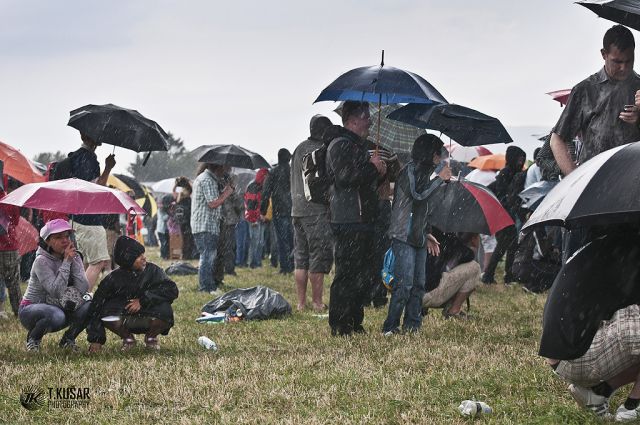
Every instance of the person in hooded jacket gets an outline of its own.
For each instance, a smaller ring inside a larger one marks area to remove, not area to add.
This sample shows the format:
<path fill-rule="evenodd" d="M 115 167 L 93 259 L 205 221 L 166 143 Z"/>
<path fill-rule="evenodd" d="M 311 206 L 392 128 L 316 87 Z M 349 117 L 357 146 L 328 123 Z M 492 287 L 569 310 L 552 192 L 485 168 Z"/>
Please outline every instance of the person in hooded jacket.
<path fill-rule="evenodd" d="M 290 177 L 291 171 L 290 165 L 291 153 L 285 148 L 281 148 L 278 152 L 278 163 L 271 171 L 265 181 L 262 194 L 261 207 L 261 215 L 266 216 L 269 205 L 271 199 L 273 218 L 273 223 L 277 240 L 278 258 L 280 265 L 280 273 L 285 274 L 292 273 L 294 269 L 292 254 L 293 246 L 293 231 L 291 213 L 292 206 Z"/>
<path fill-rule="evenodd" d="M 63 302 L 63 296 L 68 287 L 73 287 L 81 294 L 85 294 L 89 287 L 83 263 L 70 238 L 72 227 L 65 219 L 53 219 L 44 225 L 40 232 L 40 241 L 27 289 L 22 299 L 18 312 L 19 320 L 28 331 L 26 346 L 28 351 L 39 351 L 42 338 L 45 334 L 69 327 L 60 341 L 59 346 L 63 348 L 77 349 L 75 342 L 76 337 L 85 328 L 87 315 L 90 307 L 90 302 L 77 301 L 69 306 L 69 301 Z"/>
<path fill-rule="evenodd" d="M 330 222 L 335 239 L 334 259 L 335 263 L 335 276 L 330 290 L 329 323 L 332 335 L 348 336 L 354 332 L 363 334 L 364 304 L 368 299 L 368 292 L 370 288 L 369 269 L 373 263 L 374 247 L 374 221 L 377 214 L 378 199 L 376 190 L 386 173 L 386 163 L 377 155 L 371 155 L 367 149 L 366 140 L 370 125 L 369 103 L 365 102 L 346 101 L 343 105 L 342 116 L 343 126 L 332 126 L 325 129 L 324 138 L 330 141 L 327 149 L 326 164 L 326 171 L 332 182 L 329 191 Z"/>
<path fill-rule="evenodd" d="M 178 296 L 178 287 L 158 265 L 146 262 L 145 247 L 133 239 L 126 236 L 120 236 L 116 242 L 114 250 L 114 260 L 119 267 L 102 280 L 94 296 L 87 330 L 90 354 L 100 351 L 106 340 L 105 327 L 122 338 L 122 350 L 125 351 L 135 346 L 136 342 L 133 334 L 145 333 L 146 348 L 159 349 L 158 335 L 167 335 L 174 322 L 173 312 L 171 304 Z"/>
<path fill-rule="evenodd" d="M 519 213 L 519 199 L 517 194 L 524 189 L 524 183 L 527 173 L 522 171 L 526 158 L 526 153 L 521 149 L 515 146 L 509 146 L 506 151 L 506 165 L 496 177 L 496 181 L 488 186 L 494 193 L 502 205 L 512 217 L 517 224 L 520 220 Z M 506 252 L 504 284 L 515 281 L 512 271 L 512 267 L 517 247 L 517 231 L 516 224 L 505 228 L 496 233 L 497 245 L 482 276 L 482 282 L 486 284 L 495 283 L 495 269 Z"/>
<path fill-rule="evenodd" d="M 431 233 L 431 228 L 428 222 L 428 215 L 430 207 L 429 198 L 440 185 L 451 179 L 451 171 L 448 166 L 443 167 L 438 176 L 431 180 L 431 176 L 441 159 L 441 150 L 444 144 L 437 136 L 430 134 L 423 134 L 415 140 L 411 153 L 412 160 L 400 172 L 395 185 L 389 234 L 392 239 L 392 250 L 395 257 L 394 273 L 395 277 L 395 284 L 393 288 L 387 317 L 382 330 L 385 335 L 391 335 L 400 332 L 400 321 L 404 311 L 404 320 L 402 326 L 404 332 L 417 332 L 422 325 L 422 301 L 425 291 L 427 253 L 433 256 L 438 256 L 440 251 L 438 241 Z"/>

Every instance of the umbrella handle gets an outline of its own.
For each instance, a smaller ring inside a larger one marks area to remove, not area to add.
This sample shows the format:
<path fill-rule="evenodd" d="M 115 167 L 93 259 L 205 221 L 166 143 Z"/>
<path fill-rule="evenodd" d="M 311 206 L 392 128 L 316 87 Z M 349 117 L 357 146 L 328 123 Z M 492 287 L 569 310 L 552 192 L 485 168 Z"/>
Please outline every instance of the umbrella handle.
<path fill-rule="evenodd" d="M 151 152 L 150 150 L 147 154 L 147 155 L 144 160 L 142 166 L 146 166 L 147 163 L 150 157 L 151 153 Z"/>

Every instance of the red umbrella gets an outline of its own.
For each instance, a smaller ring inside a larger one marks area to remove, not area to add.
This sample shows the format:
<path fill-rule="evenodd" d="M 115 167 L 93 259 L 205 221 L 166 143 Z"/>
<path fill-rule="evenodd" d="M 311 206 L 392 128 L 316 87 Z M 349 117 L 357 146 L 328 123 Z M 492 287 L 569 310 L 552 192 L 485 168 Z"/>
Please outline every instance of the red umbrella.
<path fill-rule="evenodd" d="M 570 94 L 571 93 L 571 89 L 566 89 L 562 90 L 559 90 L 546 93 L 551 96 L 554 100 L 558 101 L 561 105 L 562 106 L 566 105 Z"/>
<path fill-rule="evenodd" d="M 493 234 L 504 228 L 514 224 L 513 220 L 492 192 L 484 186 L 464 180 L 460 181 L 452 181 L 439 187 L 433 195 L 435 208 L 429 219 L 430 223 L 443 232 L 467 232 L 487 234 Z"/>
<path fill-rule="evenodd" d="M 79 179 L 72 178 L 41 183 L 26 184 L 15 190 L 0 200 L 1 203 L 49 211 L 54 211 L 69 214 L 122 214 L 126 213 L 145 214 L 147 213 L 129 196 L 123 192 Z"/>
<path fill-rule="evenodd" d="M 24 217 L 20 217 L 18 223 L 16 227 L 16 234 L 18 246 L 18 252 L 20 256 L 24 255 L 24 254 L 29 252 L 34 251 L 38 248 L 38 244 L 39 236 L 38 232 Z"/>
<path fill-rule="evenodd" d="M 41 174 L 35 165 L 21 152 L 17 149 L 0 141 L 0 158 L 4 163 L 3 173 L 8 175 L 25 184 L 28 183 L 41 182 L 45 181 L 45 177 Z"/>

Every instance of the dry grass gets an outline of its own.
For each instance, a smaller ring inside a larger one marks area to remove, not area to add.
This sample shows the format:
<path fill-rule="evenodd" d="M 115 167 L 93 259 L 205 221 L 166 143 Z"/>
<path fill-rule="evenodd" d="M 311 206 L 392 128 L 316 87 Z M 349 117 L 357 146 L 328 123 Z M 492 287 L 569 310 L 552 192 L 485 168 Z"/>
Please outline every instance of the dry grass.
<path fill-rule="evenodd" d="M 461 417 L 456 408 L 462 399 L 476 398 L 493 406 L 494 413 L 477 421 L 502 424 L 544 423 L 555 424 L 599 423 L 597 419 L 578 409 L 566 390 L 566 385 L 554 376 L 536 354 L 544 296 L 527 295 L 517 287 L 496 286 L 481 288 L 472 301 L 473 322 L 444 321 L 438 311 L 430 311 L 419 334 L 384 338 L 379 331 L 387 310 L 367 309 L 365 323 L 368 334 L 345 338 L 330 337 L 326 319 L 315 317 L 312 312 L 296 313 L 288 319 L 223 325 L 197 324 L 193 321 L 210 297 L 196 292 L 197 277 L 177 278 L 181 293 L 175 304 L 176 325 L 169 336 L 161 339 L 162 351 L 152 354 L 139 347 L 127 354 L 119 352 L 119 340 L 110 333 L 103 353 L 92 358 L 83 353 L 68 353 L 57 348 L 58 335 L 45 336 L 42 352 L 34 355 L 24 351 L 25 332 L 16 320 L 0 322 L 0 423 L 158 423 L 189 424 L 194 423 L 319 424 L 323 423 L 392 424 L 468 423 L 470 419 Z M 25 410 L 19 403 L 20 390 L 29 385 L 48 387 L 90 387 L 91 401 L 87 408 Z M 238 277 L 227 277 L 227 289 L 264 284 L 282 293 L 295 306 L 293 277 L 283 277 L 268 266 L 256 272 L 240 268 Z M 221 347 L 217 352 L 204 351 L 195 341 L 199 335 L 207 335 Z M 84 332 L 77 341 L 86 348 Z M 157 261 L 157 252 L 152 251 L 149 256 Z M 623 395 L 618 395 L 613 404 L 619 403 Z"/>

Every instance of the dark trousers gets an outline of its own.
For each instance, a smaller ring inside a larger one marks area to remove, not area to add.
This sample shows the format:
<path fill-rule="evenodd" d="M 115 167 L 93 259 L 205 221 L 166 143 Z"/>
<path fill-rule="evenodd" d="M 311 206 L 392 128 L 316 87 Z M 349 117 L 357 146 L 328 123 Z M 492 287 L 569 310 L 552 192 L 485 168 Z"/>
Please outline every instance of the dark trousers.
<path fill-rule="evenodd" d="M 223 281 L 225 273 L 229 274 L 235 272 L 235 252 L 236 248 L 235 229 L 235 225 L 229 225 L 221 224 L 220 229 L 220 234 L 218 242 L 218 249 L 216 258 L 214 264 L 214 280 L 219 284 Z"/>
<path fill-rule="evenodd" d="M 517 232 L 515 226 L 512 225 L 496 233 L 497 245 L 491 257 L 484 275 L 483 281 L 493 281 L 497 265 L 506 252 L 505 271 L 505 284 L 509 281 L 513 280 L 512 267 L 517 247 Z"/>
<path fill-rule="evenodd" d="M 391 220 L 391 201 L 379 201 L 378 206 L 378 215 L 374 224 L 374 259 L 371 267 L 370 297 L 370 302 L 368 299 L 366 304 L 373 303 L 374 307 L 381 307 L 386 305 L 388 292 L 382 283 L 381 273 L 384 257 L 387 251 L 391 246 L 391 240 L 387 235 Z"/>
<path fill-rule="evenodd" d="M 249 237 L 249 226 L 248 222 L 241 218 L 241 221 L 237 224 L 235 229 L 236 237 L 236 251 L 235 264 L 240 267 L 248 267 Z"/>
<path fill-rule="evenodd" d="M 370 269 L 373 259 L 373 230 L 356 230 L 352 228 L 332 225 L 335 241 L 335 276 L 330 289 L 329 324 L 334 335 L 348 335 L 354 332 L 360 332 L 364 330 L 362 324 L 364 317 L 364 303 L 368 296 L 367 292 L 370 288 Z"/>
<path fill-rule="evenodd" d="M 158 237 L 160 244 L 160 252 L 161 258 L 166 259 L 170 258 L 169 257 L 169 234 L 167 233 L 158 233 Z"/>
<path fill-rule="evenodd" d="M 294 267 L 292 255 L 293 247 L 293 226 L 291 217 L 274 217 L 273 220 L 277 241 L 278 254 L 278 258 L 280 265 L 280 273 L 289 273 L 293 272 Z"/>

